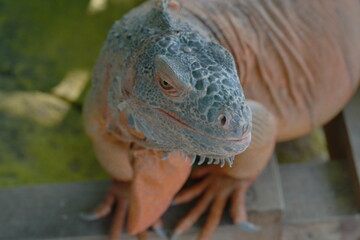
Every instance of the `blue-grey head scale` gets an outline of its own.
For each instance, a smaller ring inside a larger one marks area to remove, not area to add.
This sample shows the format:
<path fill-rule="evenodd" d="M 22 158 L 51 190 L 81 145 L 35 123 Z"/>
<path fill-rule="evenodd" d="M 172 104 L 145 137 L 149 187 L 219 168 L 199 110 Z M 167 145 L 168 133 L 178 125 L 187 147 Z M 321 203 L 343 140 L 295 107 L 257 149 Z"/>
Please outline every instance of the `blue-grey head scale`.
<path fill-rule="evenodd" d="M 120 107 L 130 117 L 131 126 L 145 135 L 146 141 L 142 142 L 143 146 L 164 150 L 181 151 L 191 155 L 199 155 L 211 158 L 228 160 L 236 154 L 242 151 L 249 145 L 251 125 L 251 113 L 246 103 L 238 77 L 233 57 L 225 48 L 205 38 L 185 23 L 178 21 L 172 20 L 167 9 L 167 1 L 156 1 L 155 7 L 143 6 L 142 11 L 146 10 L 146 14 L 132 11 L 121 20 L 115 24 L 109 34 L 108 41 L 113 41 L 113 47 L 118 49 L 122 63 L 114 72 L 117 79 L 113 81 L 114 93 L 110 102 L 117 101 L 116 107 Z"/>

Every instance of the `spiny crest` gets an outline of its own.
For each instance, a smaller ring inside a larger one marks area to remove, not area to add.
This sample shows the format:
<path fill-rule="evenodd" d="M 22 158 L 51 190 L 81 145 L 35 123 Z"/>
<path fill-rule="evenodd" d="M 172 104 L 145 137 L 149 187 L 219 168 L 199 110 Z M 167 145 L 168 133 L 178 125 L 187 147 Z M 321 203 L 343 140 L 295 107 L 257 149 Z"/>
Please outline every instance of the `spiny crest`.
<path fill-rule="evenodd" d="M 215 157 L 197 156 L 196 154 L 192 154 L 181 151 L 180 150 L 180 155 L 184 155 L 185 157 L 184 161 L 190 160 L 190 164 L 191 166 L 195 164 L 197 158 L 198 159 L 199 159 L 197 164 L 200 165 L 204 165 L 207 158 L 207 164 L 209 165 L 213 164 L 216 165 L 220 164 L 221 168 L 225 166 L 226 162 L 229 166 L 230 167 L 232 167 L 235 157 L 236 156 L 219 157 Z M 171 150 L 170 152 L 166 152 L 161 158 L 161 160 L 165 160 L 173 153 Z"/>
<path fill-rule="evenodd" d="M 168 0 L 155 0 L 155 3 L 156 7 L 163 11 L 166 11 L 168 8 Z"/>

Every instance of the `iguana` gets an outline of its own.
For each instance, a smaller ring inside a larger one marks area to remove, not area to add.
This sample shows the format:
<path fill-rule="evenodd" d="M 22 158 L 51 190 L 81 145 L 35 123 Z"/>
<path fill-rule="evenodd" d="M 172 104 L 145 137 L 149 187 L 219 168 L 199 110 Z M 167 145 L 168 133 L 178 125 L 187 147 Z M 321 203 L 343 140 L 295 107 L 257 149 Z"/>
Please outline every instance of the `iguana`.
<path fill-rule="evenodd" d="M 108 215 L 113 205 L 117 203 L 110 238 L 118 239 L 127 214 L 127 231 L 143 239 L 147 228 L 153 225 L 160 231 L 160 217 L 171 203 L 180 204 L 200 196 L 198 203 L 175 227 L 172 240 L 186 231 L 210 207 L 209 214 L 198 239 L 209 239 L 216 228 L 227 200 L 231 200 L 230 212 L 234 222 L 247 230 L 257 230 L 256 226 L 247 221 L 244 199 L 245 192 L 267 163 L 276 142 L 298 137 L 325 123 L 337 114 L 358 88 L 360 77 L 360 0 L 204 0 L 158 1 L 153 0 L 145 3 L 131 11 L 115 23 L 109 32 L 94 69 L 92 86 L 87 98 L 84 112 L 86 131 L 93 141 L 95 152 L 101 164 L 114 180 L 104 200 L 90 217 L 95 219 Z M 192 177 L 204 179 L 200 182 L 176 195 L 190 174 L 193 162 L 202 165 L 191 173 Z"/>

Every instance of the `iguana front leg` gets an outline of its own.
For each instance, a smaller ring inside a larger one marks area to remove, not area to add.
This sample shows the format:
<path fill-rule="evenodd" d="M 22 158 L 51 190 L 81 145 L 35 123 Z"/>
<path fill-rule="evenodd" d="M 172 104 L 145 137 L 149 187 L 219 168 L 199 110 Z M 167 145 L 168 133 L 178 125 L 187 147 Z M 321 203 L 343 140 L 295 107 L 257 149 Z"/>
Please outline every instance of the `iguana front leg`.
<path fill-rule="evenodd" d="M 190 228 L 205 211 L 211 205 L 209 215 L 202 229 L 198 239 L 209 239 L 219 223 L 222 213 L 227 201 L 231 199 L 231 205 L 230 212 L 234 223 L 247 230 L 254 231 L 258 229 L 257 227 L 247 221 L 247 217 L 245 203 L 245 196 L 248 188 L 266 165 L 274 148 L 276 131 L 276 121 L 272 114 L 261 105 L 253 101 L 249 101 L 249 105 L 253 113 L 252 141 L 247 150 L 241 154 L 237 155 L 232 167 L 227 166 L 221 169 L 217 165 L 202 167 L 192 173 L 192 177 L 198 178 L 205 177 L 201 182 L 178 194 L 174 201 L 175 204 L 180 204 L 189 201 L 202 194 L 202 196 L 193 209 L 179 222 L 174 231 L 173 239 Z"/>
<path fill-rule="evenodd" d="M 109 239 L 119 239 L 127 216 L 127 230 L 129 234 L 137 235 L 139 239 L 146 239 L 146 228 L 156 225 L 164 211 L 168 208 L 175 194 L 187 179 L 190 172 L 190 167 L 188 163 L 184 161 L 184 156 L 177 152 L 171 153 L 165 161 L 161 160 L 164 152 L 150 149 L 146 149 L 135 144 L 123 143 L 107 135 L 100 138 L 93 139 L 95 152 L 101 164 L 113 178 L 114 180 L 103 200 L 91 214 L 84 217 L 89 220 L 94 220 L 108 216 L 111 212 L 114 205 L 115 206 L 114 215 L 110 231 Z"/>
<path fill-rule="evenodd" d="M 146 229 L 152 225 L 156 224 L 159 218 L 168 207 L 177 191 L 180 189 L 188 177 L 191 168 L 188 163 L 184 161 L 184 156 L 176 152 L 171 153 L 165 161 L 160 159 L 164 156 L 164 152 L 145 148 L 133 143 L 121 141 L 117 136 L 115 131 L 109 131 L 105 119 L 93 107 L 94 105 L 87 104 L 85 110 L 86 118 L 86 131 L 92 140 L 96 155 L 100 163 L 113 179 L 114 179 L 103 200 L 99 205 L 92 213 L 83 217 L 88 220 L 94 220 L 108 216 L 111 213 L 114 206 L 114 215 L 110 231 L 109 239 L 115 239 L 119 240 L 121 235 L 126 216 L 128 233 L 137 235 L 139 239 L 145 239 L 146 235 Z"/>

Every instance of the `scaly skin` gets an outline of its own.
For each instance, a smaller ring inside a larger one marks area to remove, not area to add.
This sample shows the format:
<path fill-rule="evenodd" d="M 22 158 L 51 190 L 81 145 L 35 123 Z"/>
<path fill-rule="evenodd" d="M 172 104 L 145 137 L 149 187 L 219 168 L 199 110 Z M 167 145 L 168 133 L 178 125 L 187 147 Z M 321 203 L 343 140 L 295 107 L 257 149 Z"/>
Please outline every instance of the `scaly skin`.
<path fill-rule="evenodd" d="M 201 167 L 190 176 L 204 179 L 194 186 L 181 192 L 174 200 L 174 204 L 181 204 L 201 195 L 199 203 L 181 220 L 174 230 L 173 239 L 188 229 L 210 205 L 210 213 L 198 239 L 209 239 L 217 225 L 226 202 L 231 199 L 231 215 L 235 223 L 252 232 L 258 228 L 247 221 L 244 199 L 246 190 L 266 165 L 272 152 L 276 141 L 287 140 L 304 134 L 330 120 L 345 104 L 358 87 L 360 79 L 360 2 L 356 0 L 337 1 L 333 0 L 305 1 L 285 0 L 228 0 L 183 0 L 179 2 L 154 1 L 148 2 L 128 13 L 111 28 L 94 70 L 92 86 L 86 101 L 84 114 L 87 133 L 92 138 L 95 151 L 100 162 L 115 180 L 104 202 L 95 212 L 93 218 L 105 216 L 112 205 L 117 201 L 119 205 L 114 221 L 111 238 L 117 239 L 121 225 L 128 210 L 128 233 L 139 234 L 151 225 L 160 226 L 158 220 L 189 175 L 190 167 L 182 158 L 195 162 L 195 157 L 199 156 L 198 164 L 215 164 L 208 167 Z"/>

